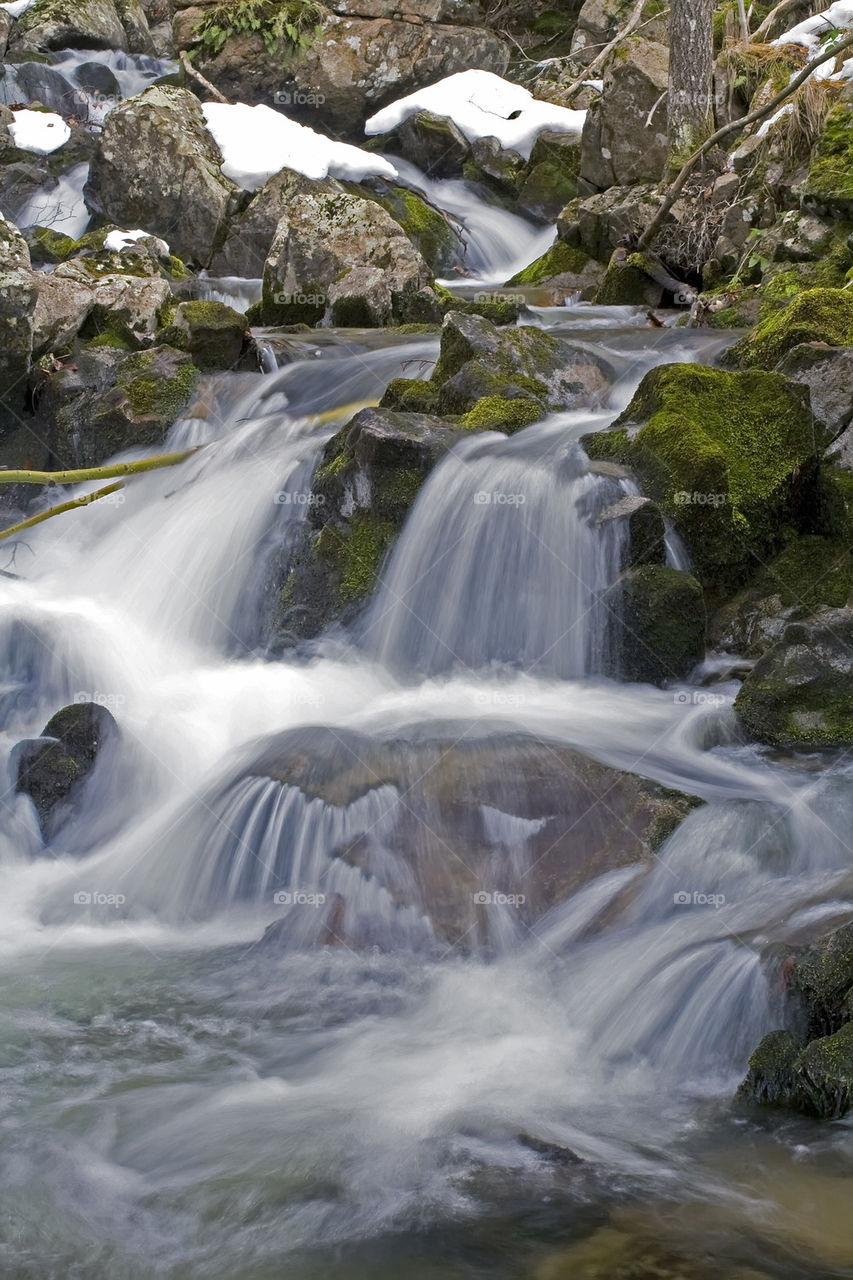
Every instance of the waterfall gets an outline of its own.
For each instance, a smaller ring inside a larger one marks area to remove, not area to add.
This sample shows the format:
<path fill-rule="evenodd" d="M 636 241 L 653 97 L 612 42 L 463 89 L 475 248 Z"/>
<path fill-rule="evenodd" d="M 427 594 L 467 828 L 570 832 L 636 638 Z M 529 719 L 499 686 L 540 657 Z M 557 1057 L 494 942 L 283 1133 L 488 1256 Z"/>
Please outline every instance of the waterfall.
<path fill-rule="evenodd" d="M 385 570 L 364 627 L 363 642 L 370 653 L 396 669 L 432 675 L 459 667 L 479 670 L 494 662 L 521 666 L 539 676 L 574 678 L 606 669 L 615 641 L 613 589 L 622 563 L 624 531 L 617 520 L 595 525 L 595 516 L 623 493 L 618 483 L 590 473 L 581 449 L 564 438 L 556 445 L 533 428 L 514 440 L 488 435 L 465 441 L 435 470 L 422 491 Z"/>

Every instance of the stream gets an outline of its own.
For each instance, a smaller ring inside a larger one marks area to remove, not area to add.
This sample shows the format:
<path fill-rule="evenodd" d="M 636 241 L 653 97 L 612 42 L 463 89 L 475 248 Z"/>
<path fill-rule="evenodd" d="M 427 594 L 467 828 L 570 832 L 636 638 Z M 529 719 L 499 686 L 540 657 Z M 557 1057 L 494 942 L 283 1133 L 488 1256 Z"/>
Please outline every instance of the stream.
<path fill-rule="evenodd" d="M 0 1273 L 11 1280 L 272 1280 L 609 1276 L 621 1249 L 694 1259 L 695 1268 L 617 1273 L 801 1280 L 853 1276 L 853 1227 L 849 1226 L 850 1121 L 820 1127 L 795 1118 L 760 1125 L 730 1107 L 752 1047 L 779 1022 L 783 992 L 762 966 L 762 954 L 853 915 L 851 763 L 775 757 L 737 741 L 732 716 L 736 681 L 658 689 L 604 679 L 621 545 L 595 516 L 631 487 L 591 468 L 578 440 L 617 416 L 647 370 L 667 361 L 715 361 L 732 335 L 648 325 L 642 310 L 583 306 L 530 309 L 523 318 L 584 344 L 612 371 L 606 404 L 552 416 L 510 438 L 490 432 L 462 441 L 428 478 L 360 623 L 275 657 L 267 651 L 268 561 L 296 544 L 321 450 L 342 421 L 317 426 L 317 414 L 377 397 L 391 379 L 431 368 L 437 339 L 337 332 L 299 335 L 267 350 L 266 373 L 216 375 L 197 414 L 176 424 L 164 448 L 206 446 L 180 469 L 139 474 L 125 491 L 32 529 L 0 587 L 0 700 L 8 777 L 0 821 L 0 1048 L 4 1085 L 0 1099 Z M 279 781 L 268 761 L 290 751 L 324 766 L 342 753 L 389 752 L 411 785 L 462 742 L 474 762 L 506 752 L 495 801 L 476 818 L 499 875 L 529 875 L 531 842 L 553 815 L 517 812 L 516 740 L 552 753 L 568 749 L 702 799 L 650 862 L 604 869 L 529 924 L 498 891 L 452 942 L 440 939 L 416 888 L 398 896 L 338 852 L 358 840 L 402 884 L 407 871 L 390 836 L 410 810 L 407 787 L 385 776 L 334 799 Z M 13 793 L 14 747 L 72 701 L 99 701 L 117 717 L 121 740 L 87 785 L 85 805 L 45 852 L 30 801 Z M 432 183 L 429 193 L 469 230 L 471 282 L 492 285 L 547 247 L 550 232 L 519 230 L 460 183 Z M 218 282 L 209 295 L 252 299 L 253 282 Z M 333 930 L 319 904 L 342 903 Z"/>

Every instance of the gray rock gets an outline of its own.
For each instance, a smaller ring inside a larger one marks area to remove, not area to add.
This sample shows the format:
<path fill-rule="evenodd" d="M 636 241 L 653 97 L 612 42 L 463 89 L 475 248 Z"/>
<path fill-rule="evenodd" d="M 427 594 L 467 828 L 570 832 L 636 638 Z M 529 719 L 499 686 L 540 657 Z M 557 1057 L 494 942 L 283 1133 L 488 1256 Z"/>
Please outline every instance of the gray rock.
<path fill-rule="evenodd" d="M 41 738 L 20 743 L 14 751 L 13 762 L 17 769 L 15 791 L 29 795 L 35 806 L 43 835 L 48 842 L 72 815 L 86 781 L 90 776 L 101 753 L 118 736 L 118 727 L 114 718 L 106 707 L 90 702 L 82 702 L 66 707 L 53 716 L 42 732 Z"/>
<path fill-rule="evenodd" d="M 123 227 L 140 227 L 165 239 L 179 258 L 206 266 L 225 237 L 228 218 L 238 203 L 239 189 L 221 173 L 222 156 L 207 129 L 198 99 L 186 89 L 157 85 L 137 97 L 127 100 L 109 113 L 94 159 L 85 192 L 88 208 Z"/>
<path fill-rule="evenodd" d="M 265 262 L 269 255 L 280 221 L 306 195 L 320 196 L 344 189 L 334 179 L 318 183 L 288 169 L 283 169 L 273 176 L 257 191 L 245 210 L 231 222 L 224 242 L 211 261 L 210 272 L 214 275 L 259 278 L 263 276 Z"/>
<path fill-rule="evenodd" d="M 624 45 L 618 58 L 612 59 L 605 70 L 603 95 L 589 110 L 583 133 L 580 175 L 592 186 L 599 189 L 661 180 L 668 158 L 666 106 L 662 97 L 668 86 L 669 54 L 665 46 L 641 37 L 631 37 Z"/>
<path fill-rule="evenodd" d="M 14 59 L 15 50 L 20 47 L 53 50 L 69 48 L 95 48 L 128 50 L 127 34 L 113 0 L 75 0 L 73 7 L 62 0 L 37 0 L 34 4 L 17 19 L 10 35 L 10 53 Z"/>
<path fill-rule="evenodd" d="M 400 155 L 414 164 L 430 178 L 454 177 L 462 174 L 463 168 L 472 155 L 471 145 L 453 121 L 447 118 L 428 111 L 421 110 L 408 117 L 391 133 L 381 139 L 382 150 Z"/>
<path fill-rule="evenodd" d="M 848 430 L 853 422 L 853 347 L 831 348 L 821 343 L 803 343 L 789 351 L 778 366 L 778 372 L 808 387 L 812 409 L 816 417 L 827 426 L 835 443 L 830 448 L 830 453 L 840 453 L 845 466 L 853 465 L 853 441 Z"/>
<path fill-rule="evenodd" d="M 90 315 L 94 302 L 94 288 L 92 282 L 76 278 L 65 278 L 54 273 L 40 273 L 36 276 L 38 291 L 34 315 L 34 348 L 33 353 L 36 358 L 49 352 L 62 353 L 67 351 Z"/>
<path fill-rule="evenodd" d="M 21 234 L 13 224 L 0 218 L 0 414 L 4 417 L 16 414 L 25 400 L 27 373 L 33 350 L 34 316 L 37 295 L 35 276 L 31 269 L 29 249 Z"/>

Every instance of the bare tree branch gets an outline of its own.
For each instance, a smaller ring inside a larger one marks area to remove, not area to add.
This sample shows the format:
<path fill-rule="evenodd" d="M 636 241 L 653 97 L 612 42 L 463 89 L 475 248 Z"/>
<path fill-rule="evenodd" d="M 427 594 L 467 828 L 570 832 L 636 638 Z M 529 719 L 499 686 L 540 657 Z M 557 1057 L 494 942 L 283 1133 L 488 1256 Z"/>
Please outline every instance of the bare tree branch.
<path fill-rule="evenodd" d="M 179 52 L 179 58 L 184 69 L 187 74 L 198 83 L 210 94 L 217 100 L 228 105 L 230 101 L 207 79 L 192 65 L 185 50 Z"/>

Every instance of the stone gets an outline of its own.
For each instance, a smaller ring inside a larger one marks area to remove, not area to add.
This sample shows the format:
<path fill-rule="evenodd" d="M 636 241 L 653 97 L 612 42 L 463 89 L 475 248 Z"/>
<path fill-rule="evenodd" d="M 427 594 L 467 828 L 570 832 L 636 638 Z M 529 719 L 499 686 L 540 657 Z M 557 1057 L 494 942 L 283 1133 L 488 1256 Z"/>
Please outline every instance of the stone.
<path fill-rule="evenodd" d="M 597 525 L 606 525 L 612 521 L 626 521 L 627 532 L 620 569 L 634 568 L 646 564 L 666 564 L 666 528 L 660 509 L 649 499 L 640 495 L 627 495 L 599 514 L 596 520 Z"/>
<path fill-rule="evenodd" d="M 829 348 L 822 342 L 807 342 L 791 348 L 778 365 L 778 372 L 808 388 L 812 410 L 818 420 L 826 426 L 830 438 L 836 442 L 832 452 L 839 448 L 838 438 L 853 422 L 853 346 Z M 843 452 L 846 446 L 848 466 L 853 459 L 848 446 L 840 445 Z"/>
<path fill-rule="evenodd" d="M 602 189 L 661 180 L 668 158 L 666 107 L 662 97 L 668 88 L 669 54 L 665 46 L 640 36 L 632 36 L 622 44 L 605 69 L 603 94 L 589 110 L 583 132 L 580 176 L 594 188 Z"/>
<path fill-rule="evenodd" d="M 240 360 L 249 337 L 246 317 L 224 303 L 213 301 L 188 301 L 178 305 L 175 309 L 164 337 L 170 344 L 188 352 L 198 369 L 219 371 L 234 368 Z"/>
<path fill-rule="evenodd" d="M 618 585 L 618 611 L 621 637 L 619 671 L 622 678 L 635 682 L 657 684 L 684 680 L 705 654 L 705 612 L 702 586 L 692 575 L 658 563 L 648 563 L 632 569 L 622 575 Z"/>
<path fill-rule="evenodd" d="M 37 280 L 38 291 L 34 315 L 33 355 L 37 358 L 49 352 L 67 353 L 91 312 L 94 301 L 94 289 L 91 281 L 64 278 L 53 273 L 39 273 Z"/>
<path fill-rule="evenodd" d="M 429 178 L 459 177 L 472 154 L 471 145 L 452 119 L 421 109 L 405 119 L 393 132 L 381 138 L 381 149 L 400 156 L 414 164 Z"/>
<path fill-rule="evenodd" d="M 210 273 L 215 276 L 238 276 L 246 278 L 261 278 L 280 222 L 287 214 L 289 209 L 307 195 L 320 196 L 342 191 L 342 186 L 333 180 L 317 182 L 285 168 L 270 178 L 254 195 L 244 211 L 231 221 L 224 242 L 216 252 L 210 264 Z"/>
<path fill-rule="evenodd" d="M 156 86 L 116 107 L 108 114 L 94 159 L 85 192 L 88 208 L 122 227 L 139 227 L 166 240 L 179 258 L 206 267 L 225 237 L 228 219 L 236 207 L 239 191 L 221 172 L 222 155 L 208 132 L 198 99 L 187 90 L 170 86 Z"/>
<path fill-rule="evenodd" d="M 14 750 L 13 763 L 16 768 L 15 791 L 29 795 L 35 806 L 43 836 L 48 843 L 74 813 L 83 788 L 103 750 L 118 736 L 118 725 L 107 707 L 91 702 L 78 702 L 55 713 L 42 732 L 41 738 L 20 743 Z"/>
<path fill-rule="evenodd" d="M 853 346 L 853 296 L 847 289 L 813 288 L 800 293 L 781 311 L 773 311 L 762 319 L 754 330 L 726 352 L 726 363 L 733 366 L 772 369 L 794 348 L 804 343 L 822 343 L 829 347 Z"/>
<path fill-rule="evenodd" d="M 581 141 L 574 136 L 554 130 L 543 130 L 536 139 L 522 180 L 518 190 L 518 209 L 532 219 L 549 224 L 555 221 L 565 206 L 577 195 L 581 156 Z"/>
<path fill-rule="evenodd" d="M 37 0 L 16 21 L 10 37 L 10 51 L 14 59 L 15 50 L 20 47 L 53 50 L 72 48 L 111 49 L 128 50 L 127 35 L 113 0 L 76 0 L 72 6 L 65 0 Z"/>
<path fill-rule="evenodd" d="M 26 379 L 33 348 L 34 334 L 34 317 L 37 295 L 36 283 L 26 242 L 14 225 L 0 217 L 0 420 L 15 416 L 23 405 L 27 386 Z"/>

